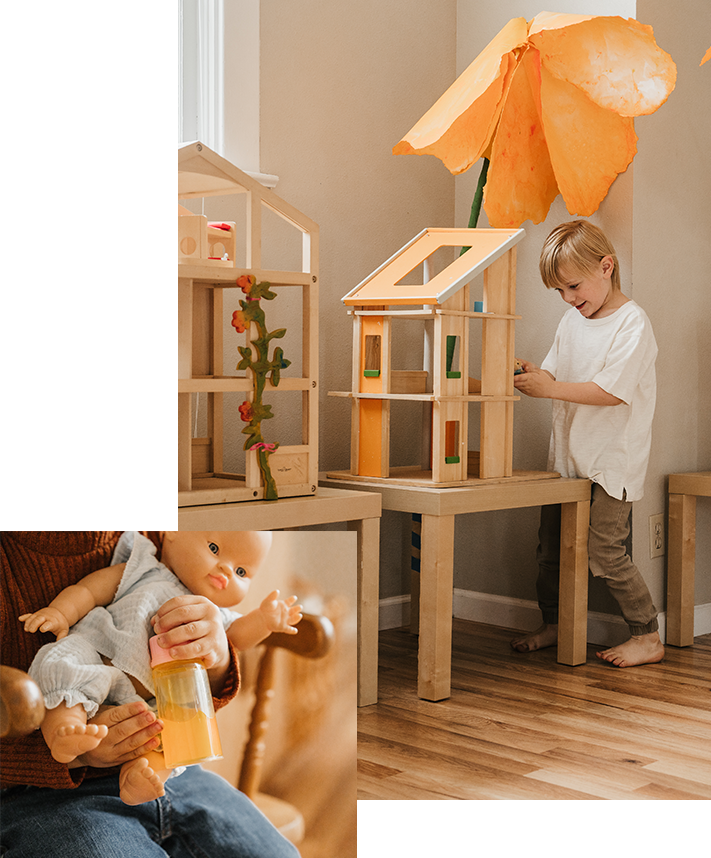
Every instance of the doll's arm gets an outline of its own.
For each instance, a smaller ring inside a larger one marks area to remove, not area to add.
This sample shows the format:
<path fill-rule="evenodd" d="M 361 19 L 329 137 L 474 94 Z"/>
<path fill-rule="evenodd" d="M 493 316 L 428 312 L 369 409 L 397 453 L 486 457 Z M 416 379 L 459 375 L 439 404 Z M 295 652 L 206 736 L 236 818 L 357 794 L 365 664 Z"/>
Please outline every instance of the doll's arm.
<path fill-rule="evenodd" d="M 85 616 L 96 606 L 105 606 L 111 602 L 117 590 L 126 565 L 125 563 L 92 572 L 77 583 L 62 590 L 52 601 L 48 607 L 20 616 L 19 620 L 25 623 L 25 632 L 53 632 L 58 640 L 65 637 L 69 628 Z"/>
<path fill-rule="evenodd" d="M 302 618 L 302 606 L 296 604 L 296 596 L 292 596 L 286 600 L 279 599 L 279 590 L 275 590 L 262 601 L 259 607 L 245 615 L 236 619 L 228 629 L 227 636 L 237 650 L 246 650 L 259 644 L 273 632 L 281 632 L 289 634 L 296 634 L 298 630 L 295 626 Z"/>

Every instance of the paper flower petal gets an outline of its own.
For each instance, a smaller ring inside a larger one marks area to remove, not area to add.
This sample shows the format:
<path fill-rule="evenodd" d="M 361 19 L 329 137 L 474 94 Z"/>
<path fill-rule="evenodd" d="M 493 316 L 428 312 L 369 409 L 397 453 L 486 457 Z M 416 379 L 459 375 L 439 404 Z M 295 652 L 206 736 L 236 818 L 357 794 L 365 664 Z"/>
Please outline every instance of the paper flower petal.
<path fill-rule="evenodd" d="M 517 227 L 526 218 L 537 224 L 545 219 L 550 206 L 558 193 L 558 187 L 551 163 L 540 117 L 540 65 L 537 52 L 528 49 L 512 78 L 506 97 L 506 104 L 493 142 L 490 166 L 485 190 L 484 207 L 491 226 L 495 228 Z"/>
<path fill-rule="evenodd" d="M 594 213 L 617 175 L 625 170 L 635 155 L 637 138 L 634 130 L 632 118 L 620 116 L 597 105 L 575 86 L 552 75 L 541 62 L 541 98 L 543 126 L 551 161 L 559 188 L 569 213 L 588 216 Z"/>
<path fill-rule="evenodd" d="M 701 65 L 702 65 L 710 59 L 711 59 L 711 46 L 707 51 L 702 60 L 700 64 Z"/>
<path fill-rule="evenodd" d="M 656 44 L 652 28 L 632 19 L 627 20 L 616 16 L 601 16 L 579 20 L 566 26 L 552 28 L 544 21 L 546 27 L 533 34 L 528 41 L 540 50 L 542 64 L 555 76 L 580 88 L 597 104 L 625 116 L 635 116 L 652 113 L 664 103 L 673 89 L 676 81 L 676 67 L 671 57 Z M 558 19 L 580 17 L 559 15 Z"/>
<path fill-rule="evenodd" d="M 508 23 L 432 107 L 393 149 L 393 154 L 431 154 L 441 159 L 450 172 L 457 174 L 466 170 L 486 151 L 499 118 L 503 102 L 502 95 L 515 65 L 515 57 L 511 52 L 524 43 L 527 37 L 527 21 L 523 18 L 515 18 Z"/>

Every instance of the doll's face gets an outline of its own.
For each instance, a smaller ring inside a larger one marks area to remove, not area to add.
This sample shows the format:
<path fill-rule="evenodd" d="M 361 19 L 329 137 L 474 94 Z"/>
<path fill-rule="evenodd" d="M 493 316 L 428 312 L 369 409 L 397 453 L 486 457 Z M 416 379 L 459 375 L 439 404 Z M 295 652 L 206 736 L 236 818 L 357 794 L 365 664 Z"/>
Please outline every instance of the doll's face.
<path fill-rule="evenodd" d="M 259 531 L 239 532 L 232 531 L 220 532 L 176 531 L 178 532 L 165 532 L 161 560 L 192 593 L 206 597 L 220 607 L 230 607 L 239 604 L 248 592 L 251 580 L 263 561 L 271 544 L 271 533 Z"/>

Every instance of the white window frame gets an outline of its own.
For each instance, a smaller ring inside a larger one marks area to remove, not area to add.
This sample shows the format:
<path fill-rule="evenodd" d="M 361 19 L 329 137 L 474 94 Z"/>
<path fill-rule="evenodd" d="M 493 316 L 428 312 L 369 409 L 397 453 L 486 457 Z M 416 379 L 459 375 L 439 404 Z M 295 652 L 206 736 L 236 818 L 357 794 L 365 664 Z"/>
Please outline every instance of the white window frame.
<path fill-rule="evenodd" d="M 179 0 L 179 72 L 180 76 L 179 97 L 179 143 L 200 140 L 219 154 L 223 154 L 224 140 L 224 15 L 223 0 Z"/>

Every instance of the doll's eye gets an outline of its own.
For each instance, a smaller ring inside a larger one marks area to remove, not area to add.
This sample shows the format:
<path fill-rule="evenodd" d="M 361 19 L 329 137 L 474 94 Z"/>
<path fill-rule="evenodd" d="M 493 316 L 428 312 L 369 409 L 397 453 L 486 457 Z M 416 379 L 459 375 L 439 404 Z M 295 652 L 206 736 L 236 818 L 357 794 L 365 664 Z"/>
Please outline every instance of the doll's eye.
<path fill-rule="evenodd" d="M 217 555 L 219 552 L 219 548 L 217 544 L 213 542 L 209 542 L 208 545 L 209 549 L 213 554 Z"/>
<path fill-rule="evenodd" d="M 239 577 L 246 577 L 247 573 L 245 569 L 242 567 L 237 567 L 235 570 L 235 574 Z"/>

